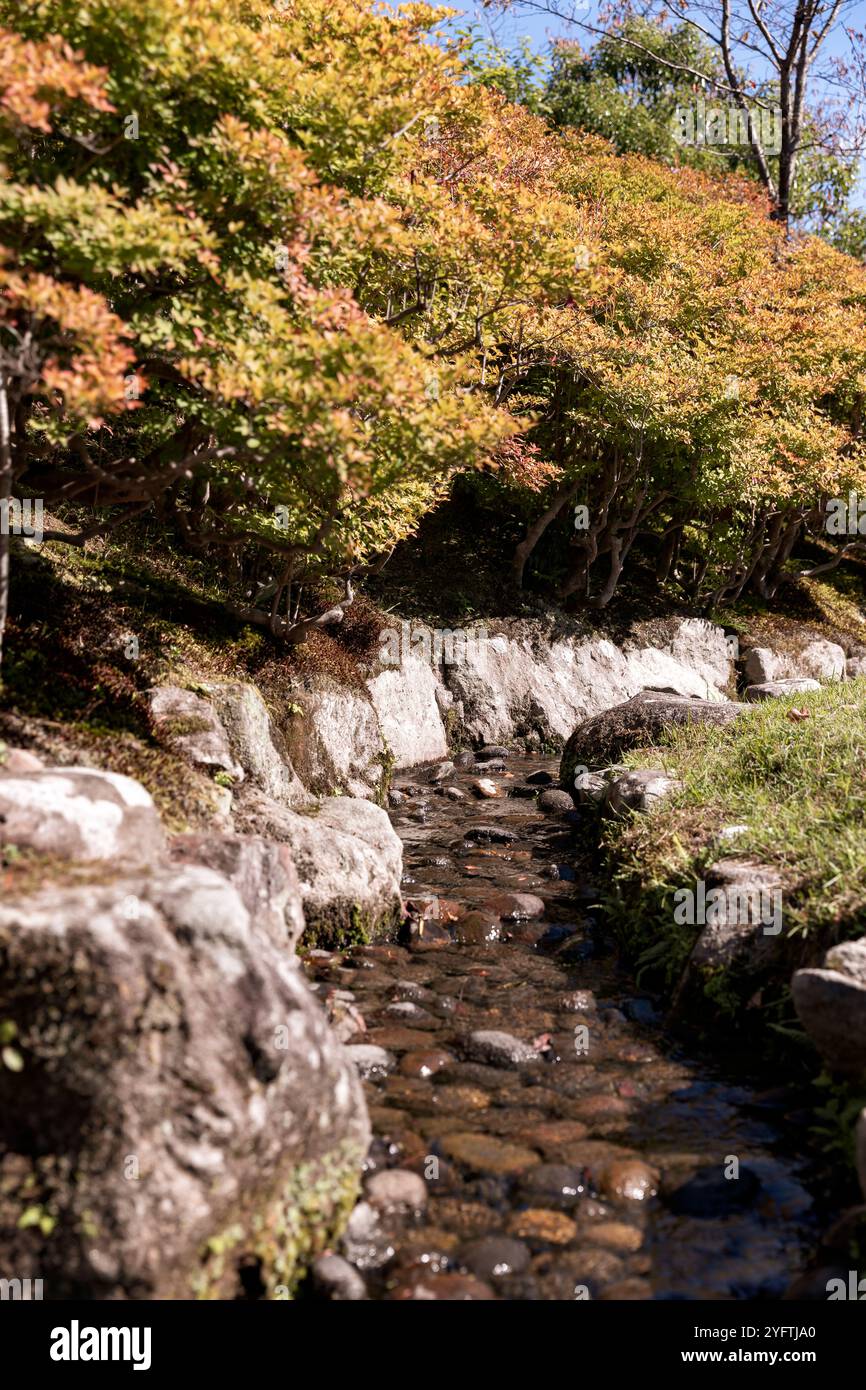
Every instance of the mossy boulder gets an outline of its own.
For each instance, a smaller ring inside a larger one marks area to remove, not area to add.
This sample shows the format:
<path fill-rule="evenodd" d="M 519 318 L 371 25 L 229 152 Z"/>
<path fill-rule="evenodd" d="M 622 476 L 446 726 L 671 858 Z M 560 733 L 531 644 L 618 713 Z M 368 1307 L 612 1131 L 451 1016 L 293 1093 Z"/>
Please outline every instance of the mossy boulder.
<path fill-rule="evenodd" d="M 353 1202 L 370 1133 L 358 1078 L 287 948 L 281 950 L 225 877 L 206 866 L 183 864 L 124 874 L 102 882 L 51 888 L 5 900 L 0 911 L 0 1262 L 21 1277 L 43 1278 L 46 1298 L 287 1297 L 311 1256 L 333 1242 Z"/>

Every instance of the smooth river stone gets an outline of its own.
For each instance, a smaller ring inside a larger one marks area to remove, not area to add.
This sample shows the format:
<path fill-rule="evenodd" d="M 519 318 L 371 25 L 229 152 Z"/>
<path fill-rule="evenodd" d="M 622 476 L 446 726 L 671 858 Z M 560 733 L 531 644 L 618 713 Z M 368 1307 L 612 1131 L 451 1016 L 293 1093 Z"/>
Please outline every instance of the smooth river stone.
<path fill-rule="evenodd" d="M 510 1234 L 526 1240 L 537 1241 L 555 1245 L 568 1245 L 575 1237 L 578 1231 L 575 1222 L 563 1212 L 537 1208 L 533 1208 L 520 1212 L 512 1213 L 508 1220 L 506 1228 Z"/>
<path fill-rule="evenodd" d="M 497 1176 L 506 1176 L 524 1173 L 540 1162 L 539 1156 L 531 1149 L 480 1133 L 464 1132 L 453 1132 L 443 1136 L 440 1141 L 440 1148 L 444 1154 L 472 1171 Z"/>

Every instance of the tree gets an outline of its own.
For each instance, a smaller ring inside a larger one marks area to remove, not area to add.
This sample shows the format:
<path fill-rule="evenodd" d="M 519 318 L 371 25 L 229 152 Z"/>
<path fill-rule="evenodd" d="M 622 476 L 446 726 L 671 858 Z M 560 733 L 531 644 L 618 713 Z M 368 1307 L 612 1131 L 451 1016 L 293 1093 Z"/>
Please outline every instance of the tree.
<path fill-rule="evenodd" d="M 862 100 L 852 111 L 848 93 L 839 93 L 836 64 L 826 56 L 830 36 L 846 34 L 845 22 L 854 12 L 856 0 L 697 0 L 691 4 L 670 0 L 629 0 L 618 8 L 617 19 L 606 25 L 582 17 L 557 0 L 516 0 L 516 8 L 546 13 L 600 39 L 607 49 L 619 47 L 623 66 L 643 72 L 647 60 L 668 72 L 673 83 L 692 80 L 696 92 L 724 96 L 732 108 L 725 121 L 736 115 L 759 178 L 770 201 L 774 217 L 786 228 L 797 210 L 796 183 L 799 169 L 809 152 L 851 164 L 864 141 Z M 640 29 L 640 21 L 663 21 L 669 16 L 678 25 L 659 42 Z M 821 78 L 830 78 L 832 86 L 822 86 Z"/>

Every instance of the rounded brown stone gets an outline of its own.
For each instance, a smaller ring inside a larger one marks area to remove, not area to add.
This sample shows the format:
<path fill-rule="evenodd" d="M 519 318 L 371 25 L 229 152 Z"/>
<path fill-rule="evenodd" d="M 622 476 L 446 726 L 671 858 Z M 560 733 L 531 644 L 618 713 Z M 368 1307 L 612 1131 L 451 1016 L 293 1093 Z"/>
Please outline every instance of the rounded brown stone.
<path fill-rule="evenodd" d="M 606 1221 L 585 1227 L 583 1233 L 592 1244 L 621 1253 L 635 1253 L 643 1244 L 643 1236 L 640 1230 L 624 1222 Z"/>
<path fill-rule="evenodd" d="M 539 1163 L 539 1156 L 529 1148 L 502 1140 L 489 1135 L 469 1132 L 455 1132 L 442 1136 L 440 1144 L 443 1153 L 465 1167 L 477 1172 L 499 1176 L 506 1176 L 523 1172 Z"/>
<path fill-rule="evenodd" d="M 600 1191 L 609 1198 L 622 1201 L 642 1201 L 654 1195 L 658 1189 L 658 1175 L 648 1165 L 637 1159 L 617 1159 L 606 1164 L 601 1173 L 599 1183 Z"/>
<path fill-rule="evenodd" d="M 537 1240 L 556 1245 L 568 1245 L 575 1237 L 577 1229 L 574 1221 L 564 1213 L 545 1209 L 529 1209 L 522 1212 L 513 1213 L 507 1222 L 506 1229 L 510 1235 L 529 1240 Z"/>

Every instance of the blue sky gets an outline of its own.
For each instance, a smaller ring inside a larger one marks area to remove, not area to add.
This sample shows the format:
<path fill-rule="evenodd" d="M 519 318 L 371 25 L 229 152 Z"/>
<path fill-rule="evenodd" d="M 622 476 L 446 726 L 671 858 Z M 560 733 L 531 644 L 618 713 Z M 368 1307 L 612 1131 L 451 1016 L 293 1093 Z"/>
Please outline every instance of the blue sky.
<path fill-rule="evenodd" d="M 476 0 L 456 0 L 449 6 L 445 0 L 431 0 L 439 8 L 455 8 L 462 11 L 463 17 L 453 22 L 461 28 L 473 20 L 484 33 L 494 36 L 506 48 L 515 46 L 523 36 L 528 37 L 536 51 L 543 52 L 552 40 L 558 37 L 578 38 L 586 48 L 592 46 L 593 36 L 577 26 L 550 16 L 523 9 L 517 0 L 504 12 L 498 8 L 486 8 Z M 848 49 L 843 34 L 835 32 L 822 51 L 826 57 L 843 55 Z M 847 9 L 847 23 L 866 27 L 866 0 Z M 861 173 L 852 200 L 856 206 L 866 206 L 866 165 L 861 160 Z M 592 22 L 597 20 L 599 5 L 596 0 L 570 0 L 581 5 L 581 13 Z M 569 0 L 554 0 L 562 10 L 568 8 Z"/>

